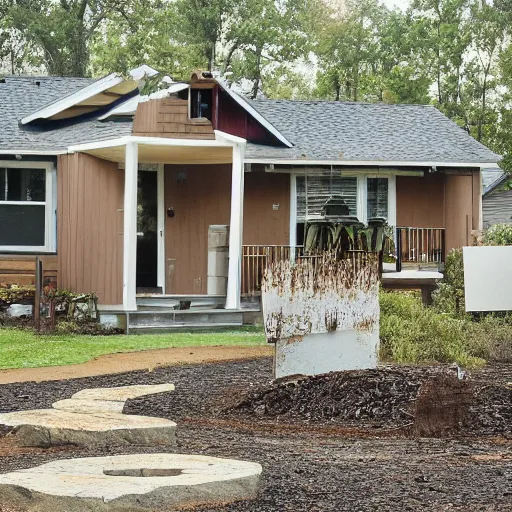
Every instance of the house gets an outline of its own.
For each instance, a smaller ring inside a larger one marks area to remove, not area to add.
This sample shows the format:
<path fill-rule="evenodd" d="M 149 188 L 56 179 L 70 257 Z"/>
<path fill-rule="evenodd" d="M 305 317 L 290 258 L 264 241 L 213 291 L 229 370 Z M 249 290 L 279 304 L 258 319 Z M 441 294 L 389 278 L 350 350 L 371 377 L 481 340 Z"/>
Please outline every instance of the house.
<path fill-rule="evenodd" d="M 143 98 L 139 93 L 140 80 L 156 71 L 142 66 L 127 78 L 112 74 L 98 80 L 62 77 L 5 77 L 0 82 L 0 251 L 5 274 L 35 254 L 43 254 L 44 267 L 52 270 L 59 287 L 81 292 L 96 292 L 103 311 L 129 313 L 134 322 L 144 303 L 158 293 L 198 300 L 208 295 L 216 297 L 228 311 L 240 311 L 242 296 L 257 293 L 263 262 L 269 258 L 292 257 L 300 253 L 306 220 L 321 218 L 324 201 L 334 196 L 343 200 L 348 212 L 364 222 L 373 217 L 385 217 L 389 225 L 396 226 L 399 265 L 384 277 L 384 285 L 397 286 L 432 284 L 449 249 L 467 244 L 472 230 L 482 227 L 481 167 L 495 166 L 500 157 L 472 138 L 432 106 L 353 103 L 322 101 L 246 100 L 208 73 L 195 72 L 188 83 L 170 83 L 168 89 Z M 229 224 L 229 235 L 222 231 Z"/>
<path fill-rule="evenodd" d="M 482 203 L 483 223 L 484 230 L 496 224 L 508 224 L 512 223 L 512 190 L 502 190 L 502 185 L 504 185 L 509 178 L 508 174 L 498 168 L 492 168 L 488 169 L 482 169 L 483 195 Z"/>

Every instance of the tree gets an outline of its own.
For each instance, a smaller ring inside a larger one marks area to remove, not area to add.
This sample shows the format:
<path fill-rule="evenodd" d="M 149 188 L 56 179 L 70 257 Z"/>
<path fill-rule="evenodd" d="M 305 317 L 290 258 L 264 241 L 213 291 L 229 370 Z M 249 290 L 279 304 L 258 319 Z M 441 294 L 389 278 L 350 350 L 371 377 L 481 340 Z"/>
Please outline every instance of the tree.
<path fill-rule="evenodd" d="M 48 73 L 58 75 L 87 76 L 90 53 L 90 41 L 101 23 L 109 16 L 116 12 L 129 18 L 129 10 L 125 2 L 118 0 L 3 0 L 8 4 L 7 15 L 11 24 L 10 28 L 19 32 L 25 41 L 39 53 Z"/>

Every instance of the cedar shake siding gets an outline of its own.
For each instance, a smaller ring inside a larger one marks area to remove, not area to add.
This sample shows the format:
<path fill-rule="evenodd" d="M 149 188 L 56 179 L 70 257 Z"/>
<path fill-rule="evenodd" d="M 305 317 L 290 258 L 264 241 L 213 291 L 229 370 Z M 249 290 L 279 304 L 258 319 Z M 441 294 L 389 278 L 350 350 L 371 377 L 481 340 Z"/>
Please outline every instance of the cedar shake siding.
<path fill-rule="evenodd" d="M 211 122 L 205 118 L 189 119 L 188 100 L 174 99 L 164 99 L 152 100 L 140 103 L 137 108 L 135 115 L 133 127 L 133 135 L 137 136 L 160 137 L 179 139 L 181 138 L 192 139 L 216 139 Z"/>

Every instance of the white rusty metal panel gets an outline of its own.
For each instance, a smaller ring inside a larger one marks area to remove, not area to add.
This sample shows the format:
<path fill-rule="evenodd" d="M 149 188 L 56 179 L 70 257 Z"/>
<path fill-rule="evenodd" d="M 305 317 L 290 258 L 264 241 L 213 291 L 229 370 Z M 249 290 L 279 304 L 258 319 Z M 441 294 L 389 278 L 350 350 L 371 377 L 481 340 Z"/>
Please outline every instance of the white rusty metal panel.
<path fill-rule="evenodd" d="M 512 246 L 486 246 L 484 247 L 464 247 L 463 250 L 466 311 L 503 311 L 512 310 Z"/>
<path fill-rule="evenodd" d="M 339 260 L 325 256 L 319 259 L 303 259 L 296 263 L 289 261 L 276 262 L 268 268 L 262 287 L 262 305 L 267 339 L 276 343 L 275 370 L 276 378 L 298 373 L 312 375 L 325 372 L 376 367 L 379 344 L 379 328 L 378 265 L 375 258 Z"/>
<path fill-rule="evenodd" d="M 336 371 L 375 368 L 378 362 L 379 340 L 379 329 L 373 329 L 368 331 L 345 330 L 322 333 L 308 334 L 302 337 L 284 339 L 276 341 L 276 351 L 274 364 L 275 378 L 281 378 L 286 376 L 299 374 L 308 375 L 313 375 Z"/>

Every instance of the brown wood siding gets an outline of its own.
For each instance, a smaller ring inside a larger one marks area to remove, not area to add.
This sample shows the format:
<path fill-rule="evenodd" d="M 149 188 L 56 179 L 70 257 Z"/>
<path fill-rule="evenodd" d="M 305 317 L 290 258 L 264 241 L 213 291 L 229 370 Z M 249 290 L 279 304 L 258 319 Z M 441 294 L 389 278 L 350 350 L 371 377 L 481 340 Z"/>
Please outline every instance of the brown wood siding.
<path fill-rule="evenodd" d="M 165 165 L 165 209 L 174 208 L 175 216 L 171 218 L 166 217 L 165 233 L 166 257 L 166 292 L 176 294 L 205 294 L 207 290 L 207 273 L 208 229 L 210 225 L 226 225 L 230 223 L 231 165 Z"/>
<path fill-rule="evenodd" d="M 462 247 L 469 243 L 472 226 L 473 206 L 473 177 L 470 175 L 446 175 L 445 198 L 446 228 L 446 250 Z"/>
<path fill-rule="evenodd" d="M 473 204 L 472 205 L 472 229 L 476 230 L 480 229 L 481 209 L 482 194 L 481 183 L 481 174 L 480 170 L 473 171 L 472 178 L 473 178 L 472 183 L 473 192 L 472 197 Z"/>
<path fill-rule="evenodd" d="M 36 258 L 34 255 L 12 254 L 0 255 L 0 284 L 26 286 L 35 286 L 35 281 Z M 43 269 L 43 286 L 51 285 L 55 287 L 57 285 L 58 259 L 57 255 L 46 255 L 40 257 Z"/>
<path fill-rule="evenodd" d="M 166 98 L 139 103 L 134 118 L 133 135 L 172 138 L 203 139 L 216 139 L 211 122 L 205 119 L 189 119 L 188 114 L 188 100 L 174 99 Z"/>
<path fill-rule="evenodd" d="M 123 224 L 124 172 L 118 169 L 118 164 L 83 154 L 61 155 L 58 160 L 58 208 L 57 212 L 59 269 L 58 276 L 59 287 L 69 289 L 75 292 L 96 293 L 101 304 L 122 304 Z"/>
<path fill-rule="evenodd" d="M 244 213 L 243 241 L 244 245 L 289 245 L 290 214 L 290 175 L 285 174 L 258 172 L 250 172 L 245 174 Z M 273 209 L 273 205 L 280 205 L 278 210 Z"/>
<path fill-rule="evenodd" d="M 404 176 L 397 176 L 396 181 L 397 213 L 397 226 L 404 227 L 439 228 L 445 227 L 444 205 L 445 203 L 445 176 L 442 174 L 425 173 L 424 177 Z"/>

